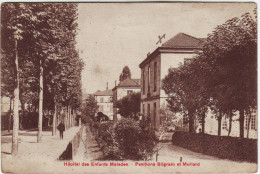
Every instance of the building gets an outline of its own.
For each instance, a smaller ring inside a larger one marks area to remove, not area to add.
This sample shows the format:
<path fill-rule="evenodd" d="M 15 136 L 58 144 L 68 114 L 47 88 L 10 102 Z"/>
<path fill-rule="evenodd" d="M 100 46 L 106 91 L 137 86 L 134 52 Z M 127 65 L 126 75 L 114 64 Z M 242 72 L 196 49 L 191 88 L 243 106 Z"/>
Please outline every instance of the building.
<path fill-rule="evenodd" d="M 121 118 L 121 115 L 117 113 L 118 111 L 118 109 L 116 105 L 117 101 L 121 99 L 129 94 L 133 93 L 134 92 L 140 92 L 141 88 L 140 83 L 140 79 L 134 79 L 128 78 L 122 81 L 116 86 L 112 89 L 113 93 L 113 120 L 116 121 Z"/>
<path fill-rule="evenodd" d="M 102 91 L 98 90 L 98 91 L 94 93 L 95 100 L 97 101 L 97 104 L 99 108 L 98 107 L 98 112 L 101 112 L 109 117 L 110 120 L 113 120 L 113 94 L 112 89 L 108 89 L 108 87 L 106 90 Z"/>
<path fill-rule="evenodd" d="M 9 112 L 10 110 L 11 99 L 8 97 L 3 96 L 2 98 L 1 96 L 1 114 Z"/>
<path fill-rule="evenodd" d="M 200 50 L 200 44 L 205 40 L 201 38 L 196 38 L 183 33 L 179 33 L 156 49 L 156 50 L 147 56 L 147 57 L 139 66 L 141 69 L 141 114 L 147 116 L 151 118 L 152 125 L 151 125 L 154 129 L 158 130 L 160 126 L 160 113 L 161 108 L 164 108 L 168 105 L 166 100 L 168 97 L 162 89 L 161 87 L 162 83 L 162 79 L 168 74 L 168 70 L 170 67 L 177 68 L 181 63 L 183 64 L 187 61 L 191 60 L 196 54 L 196 52 Z M 249 116 L 245 116 L 244 128 L 244 137 L 257 138 L 257 114 L 255 110 L 252 110 L 250 120 Z M 215 117 L 214 113 L 209 109 L 205 119 L 205 133 L 215 135 L 217 135 L 218 131 L 218 122 Z M 232 121 L 232 126 L 230 136 L 239 137 L 239 112 L 235 112 Z M 225 117 L 222 118 L 221 135 L 227 137 L 229 128 L 229 118 Z M 181 127 L 185 130 L 188 130 L 188 122 L 181 116 L 178 122 Z M 197 133 L 201 131 L 201 125 L 198 120 L 194 119 L 195 127 Z"/>
<path fill-rule="evenodd" d="M 183 33 L 179 33 L 172 38 L 167 41 L 155 50 L 144 59 L 139 66 L 141 69 L 141 114 L 145 116 L 151 117 L 152 127 L 157 130 L 159 129 L 160 125 L 160 107 L 166 103 L 167 96 L 161 87 L 162 83 L 161 84 L 162 79 L 166 76 L 170 67 L 174 68 L 179 66 L 179 64 L 189 60 L 195 56 L 197 51 L 200 49 L 200 45 L 204 39 L 196 38 Z"/>
<path fill-rule="evenodd" d="M 257 139 L 257 112 L 256 110 L 252 110 L 251 113 L 251 118 L 249 115 L 245 115 L 244 128 L 244 137 L 247 138 L 247 137 L 250 138 Z M 213 135 L 217 135 L 218 133 L 218 122 L 213 113 L 209 110 L 205 119 L 205 133 Z M 239 111 L 235 112 L 233 117 L 232 118 L 231 127 L 230 136 L 237 137 L 241 136 L 240 135 L 240 130 L 239 115 Z M 229 124 L 230 124 L 229 120 L 230 119 L 225 116 L 222 117 L 221 126 L 221 135 L 224 136 L 228 136 L 229 128 Z M 196 131 L 198 134 L 201 130 L 201 124 L 197 127 Z"/>

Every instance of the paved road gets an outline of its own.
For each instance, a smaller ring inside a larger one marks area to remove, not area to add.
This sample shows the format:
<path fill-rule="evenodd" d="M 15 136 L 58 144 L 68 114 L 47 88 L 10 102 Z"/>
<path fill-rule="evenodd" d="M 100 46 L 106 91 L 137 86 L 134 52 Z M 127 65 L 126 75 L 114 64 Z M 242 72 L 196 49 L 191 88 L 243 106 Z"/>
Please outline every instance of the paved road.
<path fill-rule="evenodd" d="M 183 162 L 192 163 L 200 163 L 200 166 L 193 167 L 189 166 L 184 166 L 178 167 L 179 172 L 181 170 L 189 172 L 214 172 L 229 173 L 227 172 L 237 173 L 256 172 L 257 168 L 257 164 L 255 163 L 243 162 L 235 161 L 220 159 L 216 157 L 210 156 L 204 154 L 193 152 L 184 148 L 172 145 L 171 143 L 160 143 L 159 146 L 159 151 L 158 162 L 171 162 L 178 163 L 182 160 L 182 164 L 184 163 Z"/>

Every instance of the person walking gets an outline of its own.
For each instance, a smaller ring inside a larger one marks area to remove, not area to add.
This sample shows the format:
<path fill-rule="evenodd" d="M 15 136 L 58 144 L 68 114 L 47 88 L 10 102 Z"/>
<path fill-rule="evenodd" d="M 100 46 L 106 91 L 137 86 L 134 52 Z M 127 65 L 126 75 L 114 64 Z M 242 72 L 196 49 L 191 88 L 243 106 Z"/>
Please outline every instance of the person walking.
<path fill-rule="evenodd" d="M 65 130 L 65 126 L 62 120 L 61 122 L 58 126 L 58 129 L 60 133 L 60 139 L 63 139 L 63 133 Z"/>

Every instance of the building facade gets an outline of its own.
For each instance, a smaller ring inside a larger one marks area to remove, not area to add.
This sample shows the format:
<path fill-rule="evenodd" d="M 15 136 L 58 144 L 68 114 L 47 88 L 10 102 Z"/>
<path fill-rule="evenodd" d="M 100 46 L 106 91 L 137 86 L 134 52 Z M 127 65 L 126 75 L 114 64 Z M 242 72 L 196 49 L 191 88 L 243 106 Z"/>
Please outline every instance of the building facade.
<path fill-rule="evenodd" d="M 134 79 L 128 78 L 122 81 L 116 86 L 112 89 L 113 93 L 113 120 L 116 121 L 122 117 L 120 116 L 122 115 L 118 114 L 118 110 L 117 105 L 116 106 L 117 101 L 130 94 L 134 92 L 139 92 L 141 91 L 140 80 L 141 79 Z"/>
<path fill-rule="evenodd" d="M 231 128 L 230 126 L 230 122 L 228 117 L 224 116 L 222 117 L 221 126 L 221 136 L 228 136 L 229 130 L 230 129 L 231 129 L 229 137 L 230 136 L 235 137 L 239 137 L 240 135 L 240 129 L 239 116 L 239 112 L 235 112 L 233 118 L 232 116 L 231 124 Z M 249 115 L 245 115 L 244 128 L 244 137 L 247 138 L 257 139 L 257 111 L 255 110 L 251 110 L 251 116 Z M 213 135 L 218 135 L 218 122 L 213 113 L 209 110 L 205 119 L 205 133 Z M 201 130 L 202 126 L 200 123 L 196 130 L 196 131 L 198 134 Z"/>
<path fill-rule="evenodd" d="M 107 89 L 103 91 L 98 90 L 96 93 L 95 91 L 94 95 L 95 99 L 99 108 L 98 107 L 98 112 L 101 112 L 109 117 L 109 120 L 113 120 L 113 93 L 111 89 Z"/>
<path fill-rule="evenodd" d="M 155 130 L 159 130 L 160 126 L 160 109 L 162 105 L 167 105 L 166 102 L 167 97 L 168 97 L 162 89 L 162 79 L 168 74 L 168 70 L 170 67 L 175 68 L 186 61 L 188 61 L 195 56 L 200 47 L 200 45 L 203 41 L 203 39 L 196 38 L 183 33 L 179 33 L 156 49 L 155 51 L 150 54 L 143 60 L 139 66 L 141 69 L 141 113 L 142 115 L 150 117 L 151 121 L 151 125 Z"/>

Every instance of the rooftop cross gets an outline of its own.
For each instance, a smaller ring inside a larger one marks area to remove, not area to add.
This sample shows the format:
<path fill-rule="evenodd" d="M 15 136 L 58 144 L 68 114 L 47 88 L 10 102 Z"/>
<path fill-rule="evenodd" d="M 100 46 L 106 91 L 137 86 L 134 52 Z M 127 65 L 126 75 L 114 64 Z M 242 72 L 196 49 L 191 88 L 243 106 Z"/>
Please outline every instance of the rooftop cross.
<path fill-rule="evenodd" d="M 160 35 L 158 36 L 159 40 L 156 44 L 156 45 L 160 43 L 162 43 L 162 39 L 165 38 L 165 34 L 161 36 Z"/>

